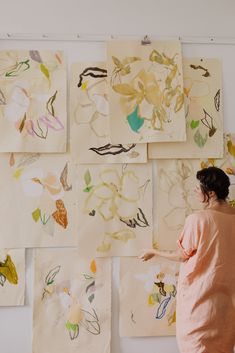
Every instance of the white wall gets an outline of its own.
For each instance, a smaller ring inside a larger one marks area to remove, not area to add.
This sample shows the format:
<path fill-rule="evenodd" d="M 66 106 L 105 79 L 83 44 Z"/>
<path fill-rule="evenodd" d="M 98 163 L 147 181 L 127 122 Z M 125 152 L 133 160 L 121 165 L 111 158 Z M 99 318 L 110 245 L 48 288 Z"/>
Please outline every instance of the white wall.
<path fill-rule="evenodd" d="M 156 36 L 204 36 L 235 37 L 235 29 L 234 22 L 235 4 L 234 0 L 164 0 L 160 1 L 154 0 L 121 0 L 117 1 L 105 0 L 10 0 L 0 0 L 0 32 L 43 33 L 64 33 L 141 35 L 148 34 Z M 32 255 L 32 250 L 27 250 L 26 297 L 26 306 L 22 308 L 0 308 L 0 353 L 31 353 L 32 295 L 33 270 Z M 220 57 L 223 62 L 225 131 L 235 131 L 235 104 L 234 93 L 235 71 L 235 46 L 221 45 L 192 45 L 183 45 L 184 55 L 188 57 L 198 56 L 211 57 Z M 146 351 L 150 353 L 178 353 L 175 338 L 119 338 L 118 331 L 118 259 L 114 259 L 113 288 L 112 343 L 111 353 L 142 353 Z M 70 63 L 77 60 L 105 60 L 105 43 L 46 42 L 6 41 L 0 41 L 0 49 L 11 48 L 47 48 L 56 49 L 60 48 L 66 52 Z"/>
<path fill-rule="evenodd" d="M 7 32 L 55 32 L 66 33 L 70 32 L 93 33 L 142 34 L 146 33 L 150 34 L 169 35 L 196 35 L 235 36 L 234 16 L 235 4 L 234 0 L 1 0 L 0 17 L 0 31 Z"/>

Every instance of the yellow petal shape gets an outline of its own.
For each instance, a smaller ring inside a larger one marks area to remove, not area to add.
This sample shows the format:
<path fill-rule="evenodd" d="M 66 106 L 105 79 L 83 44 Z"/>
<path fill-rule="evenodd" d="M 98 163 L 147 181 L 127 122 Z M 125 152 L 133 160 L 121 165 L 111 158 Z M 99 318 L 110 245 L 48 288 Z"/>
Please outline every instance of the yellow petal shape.
<path fill-rule="evenodd" d="M 150 294 L 148 297 L 148 305 L 154 305 L 154 303 L 152 299 L 152 295 Z"/>
<path fill-rule="evenodd" d="M 174 109 L 175 113 L 179 111 L 180 111 L 183 106 L 184 102 L 184 95 L 183 93 L 181 94 L 177 96 L 179 97 L 177 97 Z"/>
<path fill-rule="evenodd" d="M 21 168 L 17 169 L 16 169 L 13 175 L 14 178 L 17 179 L 21 176 L 23 169 Z"/>
<path fill-rule="evenodd" d="M 132 230 L 128 229 L 124 229 L 117 232 L 111 232 L 113 233 L 106 232 L 105 234 L 110 237 L 116 240 L 122 241 L 126 243 L 128 240 L 136 238 L 136 236 L 134 232 Z"/>
<path fill-rule="evenodd" d="M 128 84 L 117 84 L 112 87 L 114 91 L 122 95 L 127 96 L 134 96 L 139 93 L 138 92 L 135 88 Z"/>
<path fill-rule="evenodd" d="M 98 246 L 96 250 L 99 252 L 108 252 L 111 248 L 111 244 L 109 243 L 103 243 L 99 246 Z"/>
<path fill-rule="evenodd" d="M 235 146 L 230 139 L 227 143 L 228 152 L 233 156 L 234 159 L 235 157 Z"/>
<path fill-rule="evenodd" d="M 10 256 L 11 255 L 7 255 L 6 259 L 4 262 L 0 262 L 0 274 L 3 274 L 9 282 L 9 283 L 14 284 L 18 284 L 18 277 L 17 273 L 16 268 Z"/>

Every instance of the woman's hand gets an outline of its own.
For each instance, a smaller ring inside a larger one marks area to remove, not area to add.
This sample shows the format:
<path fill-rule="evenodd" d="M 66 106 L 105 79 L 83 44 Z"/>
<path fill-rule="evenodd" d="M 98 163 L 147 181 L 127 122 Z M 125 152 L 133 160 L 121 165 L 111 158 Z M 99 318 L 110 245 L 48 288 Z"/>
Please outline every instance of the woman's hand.
<path fill-rule="evenodd" d="M 152 258 L 157 255 L 156 250 L 154 249 L 145 249 L 141 255 L 140 254 L 139 259 L 143 261 L 147 261 L 151 259 Z"/>

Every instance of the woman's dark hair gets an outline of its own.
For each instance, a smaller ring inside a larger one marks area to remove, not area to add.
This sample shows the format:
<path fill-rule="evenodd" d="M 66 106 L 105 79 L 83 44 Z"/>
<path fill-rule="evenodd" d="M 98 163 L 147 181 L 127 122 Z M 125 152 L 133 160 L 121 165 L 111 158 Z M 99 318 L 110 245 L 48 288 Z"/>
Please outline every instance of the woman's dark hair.
<path fill-rule="evenodd" d="M 210 197 L 209 198 L 209 193 L 210 191 L 214 191 L 219 201 L 220 200 L 225 200 L 229 194 L 229 190 L 230 182 L 229 178 L 223 170 L 219 168 L 215 167 L 208 167 L 197 172 L 196 176 L 197 178 L 200 182 L 201 189 L 204 195 L 204 201 L 208 201 Z"/>

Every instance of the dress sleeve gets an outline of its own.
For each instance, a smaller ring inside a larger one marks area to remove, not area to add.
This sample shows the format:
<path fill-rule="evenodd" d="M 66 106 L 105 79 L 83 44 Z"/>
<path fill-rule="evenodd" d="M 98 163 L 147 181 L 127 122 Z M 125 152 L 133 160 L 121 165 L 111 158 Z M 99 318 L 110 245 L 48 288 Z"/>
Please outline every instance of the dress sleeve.
<path fill-rule="evenodd" d="M 180 249 L 187 258 L 191 257 L 196 253 L 201 233 L 200 224 L 198 217 L 194 214 L 192 214 L 186 218 L 185 224 L 180 236 L 177 242 Z"/>

